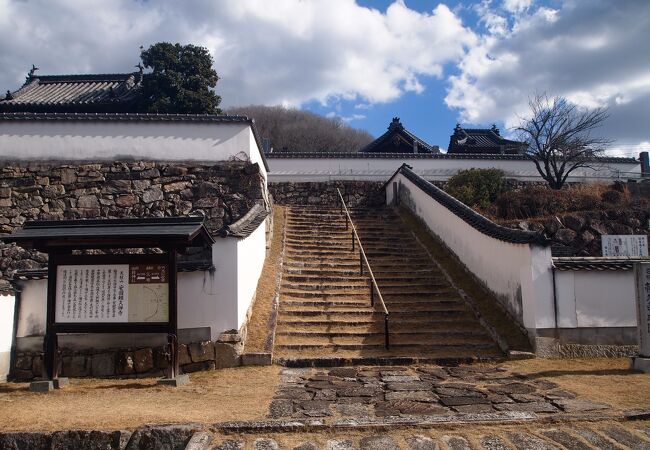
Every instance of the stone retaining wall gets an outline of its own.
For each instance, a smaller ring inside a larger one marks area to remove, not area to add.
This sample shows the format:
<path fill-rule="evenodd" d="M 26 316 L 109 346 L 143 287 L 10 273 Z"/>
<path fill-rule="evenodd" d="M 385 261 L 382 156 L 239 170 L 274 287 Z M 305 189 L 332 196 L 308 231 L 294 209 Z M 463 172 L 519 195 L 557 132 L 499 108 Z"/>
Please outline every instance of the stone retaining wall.
<path fill-rule="evenodd" d="M 269 183 L 269 189 L 276 203 L 286 205 L 311 205 L 334 206 L 340 205 L 336 188 L 339 188 L 348 206 L 375 206 L 385 204 L 385 197 L 382 189 L 384 182 L 360 181 L 330 181 L 328 182 L 283 182 Z"/>
<path fill-rule="evenodd" d="M 9 233 L 20 227 L 28 220 L 45 220 L 182 216 L 201 211 L 206 214 L 206 227 L 213 232 L 239 219 L 257 201 L 262 199 L 262 180 L 258 165 L 239 161 L 218 162 L 214 165 L 186 164 L 146 161 L 113 162 L 87 164 L 59 162 L 14 162 L 2 162 L 0 172 L 0 233 Z M 0 243 L 0 278 L 7 277 L 12 270 L 44 267 L 47 261 L 47 255 Z"/>
<path fill-rule="evenodd" d="M 168 362 L 165 356 L 165 347 L 156 347 L 108 349 L 85 351 L 71 351 L 67 349 L 62 350 L 61 357 L 60 376 L 73 378 L 86 377 L 115 377 L 162 376 L 168 367 Z M 204 370 L 213 370 L 217 368 L 234 367 L 240 365 L 240 355 L 243 346 L 240 340 L 236 342 L 205 341 L 179 345 L 179 363 L 183 373 L 188 373 Z M 39 352 L 20 352 L 16 354 L 12 370 L 12 379 L 16 381 L 29 381 L 42 376 L 43 368 L 43 354 Z"/>

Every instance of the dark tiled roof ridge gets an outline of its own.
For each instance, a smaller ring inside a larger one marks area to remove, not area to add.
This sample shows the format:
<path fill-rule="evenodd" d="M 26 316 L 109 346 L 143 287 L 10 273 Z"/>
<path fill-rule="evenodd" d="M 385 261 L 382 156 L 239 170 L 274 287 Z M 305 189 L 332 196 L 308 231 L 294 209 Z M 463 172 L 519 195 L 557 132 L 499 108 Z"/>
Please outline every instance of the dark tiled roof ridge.
<path fill-rule="evenodd" d="M 26 79 L 26 84 L 36 80 L 40 82 L 69 82 L 92 81 L 126 81 L 128 78 L 138 76 L 140 72 L 119 73 L 82 74 L 66 74 L 46 75 L 36 74 Z"/>
<path fill-rule="evenodd" d="M 360 149 L 359 152 L 366 152 L 371 149 L 376 147 L 390 135 L 396 131 L 389 128 L 387 131 L 373 141 L 368 144 Z M 409 137 L 417 142 L 427 149 L 433 151 L 438 146 L 433 146 L 429 144 L 425 141 L 415 135 L 402 126 L 397 132 L 402 131 L 406 133 Z"/>
<path fill-rule="evenodd" d="M 270 213 L 268 209 L 260 202 L 258 202 L 252 206 L 247 213 L 234 223 L 226 226 L 221 231 L 222 238 L 230 236 L 240 238 L 244 238 L 252 234 Z"/>
<path fill-rule="evenodd" d="M 512 229 L 499 225 L 478 213 L 455 198 L 418 175 L 407 165 L 403 164 L 396 172 L 386 185 L 399 173 L 403 175 L 436 201 L 448 209 L 457 216 L 474 228 L 482 233 L 494 238 L 507 242 L 525 244 L 535 244 L 545 246 L 549 246 L 552 242 L 540 232 L 535 232 Z"/>
<path fill-rule="evenodd" d="M 646 257 L 553 257 L 553 265 L 557 270 L 566 271 L 570 270 L 575 271 L 579 270 L 596 271 L 600 271 L 633 270 L 635 262 L 650 262 L 650 258 Z"/>
<path fill-rule="evenodd" d="M 265 156 L 270 159 L 291 158 L 311 158 L 315 159 L 330 158 L 353 159 L 357 158 L 398 159 L 483 159 L 508 160 L 530 160 L 526 155 L 516 154 L 501 154 L 471 153 L 408 153 L 375 153 L 353 152 L 289 152 L 275 151 L 271 153 L 265 153 Z M 612 157 L 608 156 L 595 159 L 599 162 L 626 163 L 639 163 L 638 159 L 631 157 Z"/>

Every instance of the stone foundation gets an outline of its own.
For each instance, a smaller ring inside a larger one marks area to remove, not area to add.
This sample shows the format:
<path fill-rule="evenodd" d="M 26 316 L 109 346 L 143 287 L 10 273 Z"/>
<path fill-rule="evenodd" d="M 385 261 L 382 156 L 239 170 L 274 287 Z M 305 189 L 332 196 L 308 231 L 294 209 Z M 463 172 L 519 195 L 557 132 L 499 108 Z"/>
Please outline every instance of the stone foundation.
<path fill-rule="evenodd" d="M 385 204 L 385 194 L 382 188 L 385 182 L 359 181 L 330 181 L 328 182 L 283 182 L 269 183 L 269 189 L 276 203 L 287 205 L 313 205 L 334 206 L 339 205 L 339 198 L 335 188 L 339 188 L 348 206 L 372 206 Z"/>
<path fill-rule="evenodd" d="M 74 378 L 88 377 L 109 378 L 153 377 L 163 376 L 168 366 L 164 347 L 129 348 L 74 351 L 65 349 L 61 350 L 60 376 Z M 233 336 L 224 334 L 217 342 L 203 341 L 179 345 L 179 364 L 183 374 L 204 370 L 213 370 L 218 368 L 235 367 L 241 365 L 242 342 L 238 335 Z M 43 365 L 43 352 L 18 352 L 13 363 L 10 378 L 16 381 L 28 381 L 42 377 Z"/>

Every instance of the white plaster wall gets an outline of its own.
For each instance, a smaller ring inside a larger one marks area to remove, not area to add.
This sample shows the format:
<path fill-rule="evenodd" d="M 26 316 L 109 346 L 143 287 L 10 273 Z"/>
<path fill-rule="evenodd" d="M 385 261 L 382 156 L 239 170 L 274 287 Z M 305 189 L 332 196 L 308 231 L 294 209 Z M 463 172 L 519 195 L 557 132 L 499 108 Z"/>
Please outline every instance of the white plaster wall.
<path fill-rule="evenodd" d="M 556 271 L 556 280 L 558 311 L 558 324 L 560 328 L 632 327 L 637 326 L 634 271 L 582 271 Z"/>
<path fill-rule="evenodd" d="M 542 180 L 532 162 L 524 160 L 456 159 L 426 159 L 362 158 L 267 158 L 270 170 L 269 182 L 294 182 L 342 180 L 387 181 L 404 162 L 413 167 L 414 172 L 430 181 L 445 181 L 460 170 L 472 168 L 497 168 L 503 170 L 508 177 L 526 181 Z M 640 163 L 607 163 L 600 166 L 595 170 L 587 168 L 578 170 L 570 177 L 568 181 L 591 181 L 634 178 L 640 177 Z"/>
<path fill-rule="evenodd" d="M 29 280 L 21 282 L 22 291 L 18 323 L 16 337 L 37 336 L 45 335 L 46 317 L 47 280 Z"/>
<path fill-rule="evenodd" d="M 237 287 L 238 291 L 237 296 L 237 329 L 239 329 L 246 320 L 246 316 L 256 292 L 258 282 L 261 275 L 266 255 L 266 233 L 265 224 L 263 223 L 250 235 L 244 239 L 238 240 L 237 245 Z"/>
<path fill-rule="evenodd" d="M 499 296 L 501 300 L 522 323 L 527 328 L 532 329 L 553 326 L 554 319 L 552 298 L 551 259 L 550 249 L 526 244 L 508 243 L 483 234 L 425 193 L 402 175 L 398 174 L 392 181 L 400 183 L 400 192 L 408 193 L 409 201 L 405 200 L 405 195 L 400 194 L 402 204 L 410 207 L 413 211 L 456 255 L 467 268 L 492 291 Z M 386 197 L 389 205 L 393 202 L 393 182 L 386 186 Z"/>
<path fill-rule="evenodd" d="M 9 373 L 11 354 L 12 338 L 14 326 L 14 319 L 15 297 L 12 295 L 0 295 L 0 382 L 5 382 Z"/>
<path fill-rule="evenodd" d="M 85 120 L 81 121 L 0 121 L 0 157 L 8 159 L 33 160 L 84 160 L 145 159 L 177 161 L 203 161 L 207 162 L 227 160 L 242 153 L 255 162 L 259 161 L 264 171 L 260 153 L 249 124 L 245 123 L 146 122 L 117 122 L 109 121 L 95 122 Z"/>

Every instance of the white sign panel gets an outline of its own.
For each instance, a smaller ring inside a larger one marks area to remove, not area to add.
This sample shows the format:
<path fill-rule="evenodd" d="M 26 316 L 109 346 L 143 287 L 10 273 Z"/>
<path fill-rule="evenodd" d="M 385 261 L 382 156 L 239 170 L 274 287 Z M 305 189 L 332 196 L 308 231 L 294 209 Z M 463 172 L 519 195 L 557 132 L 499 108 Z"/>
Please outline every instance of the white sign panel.
<path fill-rule="evenodd" d="M 648 242 L 647 235 L 601 235 L 602 247 L 602 256 L 615 256 L 642 257 L 648 256 Z"/>
<path fill-rule="evenodd" d="M 650 263 L 639 263 L 635 265 L 637 289 L 637 312 L 639 340 L 639 354 L 643 357 L 650 356 Z"/>
<path fill-rule="evenodd" d="M 54 320 L 58 323 L 89 323 L 128 322 L 128 296 L 129 264 L 119 264 L 117 265 L 61 265 L 57 267 L 56 315 Z"/>
<path fill-rule="evenodd" d="M 162 264 L 104 264 L 100 265 L 58 265 L 57 270 L 55 317 L 56 323 L 130 323 L 153 322 L 163 323 L 169 321 L 169 286 L 167 265 Z"/>

